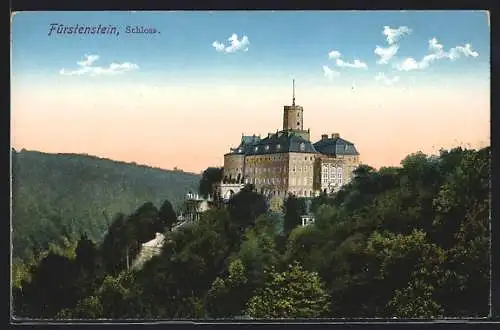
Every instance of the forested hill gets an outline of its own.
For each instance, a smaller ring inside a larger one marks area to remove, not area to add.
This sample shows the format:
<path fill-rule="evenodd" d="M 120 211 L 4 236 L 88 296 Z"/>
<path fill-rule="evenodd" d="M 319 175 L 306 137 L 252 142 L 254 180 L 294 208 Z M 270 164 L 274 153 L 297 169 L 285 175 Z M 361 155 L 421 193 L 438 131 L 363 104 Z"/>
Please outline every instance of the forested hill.
<path fill-rule="evenodd" d="M 120 212 L 128 214 L 148 200 L 159 207 L 164 200 L 169 200 L 175 208 L 179 207 L 187 190 L 197 188 L 200 179 L 199 175 L 178 171 L 172 171 L 110 160 L 82 154 L 51 154 L 34 151 L 12 151 L 12 197 L 12 214 L 14 257 L 26 257 L 33 247 L 44 248 L 51 242 L 57 244 L 62 237 L 75 233 L 86 232 L 94 241 L 100 241 L 113 217 Z"/>

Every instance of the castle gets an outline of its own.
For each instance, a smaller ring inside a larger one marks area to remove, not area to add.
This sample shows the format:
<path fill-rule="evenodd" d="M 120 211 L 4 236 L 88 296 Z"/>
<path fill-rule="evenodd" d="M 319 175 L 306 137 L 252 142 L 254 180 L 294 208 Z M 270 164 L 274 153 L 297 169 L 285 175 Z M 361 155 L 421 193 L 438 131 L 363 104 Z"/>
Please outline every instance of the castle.
<path fill-rule="evenodd" d="M 224 155 L 223 180 L 219 187 L 219 192 L 222 198 L 228 200 L 232 194 L 236 193 L 246 184 L 253 184 L 258 191 L 276 203 L 275 207 L 278 208 L 288 194 L 292 194 L 298 197 L 313 197 L 322 193 L 334 193 L 351 180 L 354 170 L 359 164 L 359 154 L 354 144 L 340 137 L 339 133 L 323 134 L 318 142 L 312 143 L 310 139 L 310 130 L 305 130 L 303 124 L 304 107 L 295 104 L 295 85 L 293 81 L 293 94 L 292 105 L 285 105 L 283 111 L 283 125 L 282 130 L 269 134 L 263 138 L 257 135 L 247 136 L 243 135 L 238 146 L 234 148 L 230 148 L 230 152 Z"/>

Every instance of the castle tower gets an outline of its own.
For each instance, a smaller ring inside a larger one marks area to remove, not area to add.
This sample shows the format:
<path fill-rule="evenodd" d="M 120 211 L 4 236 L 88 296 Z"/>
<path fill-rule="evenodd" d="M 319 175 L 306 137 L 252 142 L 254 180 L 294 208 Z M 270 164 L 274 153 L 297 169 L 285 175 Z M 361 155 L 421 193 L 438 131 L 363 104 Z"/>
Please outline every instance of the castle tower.
<path fill-rule="evenodd" d="M 283 130 L 288 130 L 303 131 L 303 110 L 302 106 L 295 105 L 295 80 L 293 80 L 293 94 L 292 105 L 290 106 L 285 105 L 283 115 Z"/>

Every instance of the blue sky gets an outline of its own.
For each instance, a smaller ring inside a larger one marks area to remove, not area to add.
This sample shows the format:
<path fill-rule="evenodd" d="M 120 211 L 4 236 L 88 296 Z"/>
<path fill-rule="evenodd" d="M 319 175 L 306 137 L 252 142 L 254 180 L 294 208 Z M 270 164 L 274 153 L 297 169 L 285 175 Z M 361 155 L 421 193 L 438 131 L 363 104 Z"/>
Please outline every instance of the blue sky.
<path fill-rule="evenodd" d="M 490 34 L 485 11 L 406 11 L 402 12 L 344 11 L 274 12 L 244 11 L 238 12 L 29 12 L 15 14 L 12 26 L 12 67 L 15 76 L 30 76 L 45 79 L 59 76 L 60 68 L 75 69 L 86 54 L 98 54 L 99 58 L 94 65 L 107 66 L 112 62 L 137 64 L 138 70 L 119 79 L 207 79 L 252 78 L 278 81 L 294 77 L 316 83 L 328 83 L 323 66 L 340 73 L 338 79 L 372 79 L 380 72 L 389 77 L 396 75 L 402 79 L 410 75 L 468 75 L 484 78 L 489 75 Z M 399 71 L 396 66 L 407 58 L 414 58 L 417 62 L 429 53 L 429 41 L 435 37 L 446 53 L 455 46 L 470 44 L 471 50 L 480 56 L 462 56 L 453 62 L 446 58 L 434 62 L 423 70 Z M 115 25 L 121 31 L 120 35 L 48 35 L 50 23 L 95 25 L 93 24 Z M 387 64 L 376 64 L 380 57 L 374 53 L 376 45 L 386 48 L 390 46 L 383 33 L 384 25 L 394 29 L 407 27 L 410 31 L 397 40 L 398 50 Z M 233 33 L 248 38 L 247 50 L 230 53 L 217 52 L 212 45 L 216 40 L 228 46 L 228 39 Z M 329 59 L 328 53 L 333 50 L 339 51 L 343 62 L 353 63 L 356 59 L 366 64 L 367 68 L 356 69 L 336 66 L 336 58 Z M 127 34 L 123 31 L 127 25 L 155 28 L 160 34 Z"/>

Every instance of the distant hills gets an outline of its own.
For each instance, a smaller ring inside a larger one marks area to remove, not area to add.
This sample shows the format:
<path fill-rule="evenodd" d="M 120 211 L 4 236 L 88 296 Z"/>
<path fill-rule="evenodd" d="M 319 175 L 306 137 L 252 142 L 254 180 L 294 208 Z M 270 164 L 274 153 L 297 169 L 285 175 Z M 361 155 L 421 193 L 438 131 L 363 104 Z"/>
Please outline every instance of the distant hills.
<path fill-rule="evenodd" d="M 79 154 L 52 154 L 23 150 L 19 151 L 12 150 L 12 214 L 13 236 L 13 256 L 21 258 L 27 257 L 34 246 L 43 249 L 50 243 L 57 243 L 67 236 L 85 233 L 96 242 L 102 238 L 113 218 L 119 212 L 128 214 L 146 202 L 153 202 L 158 208 L 164 200 L 168 199 L 176 209 L 181 206 L 185 193 L 189 190 L 197 190 L 201 175 L 179 171 L 166 170 Z"/>

